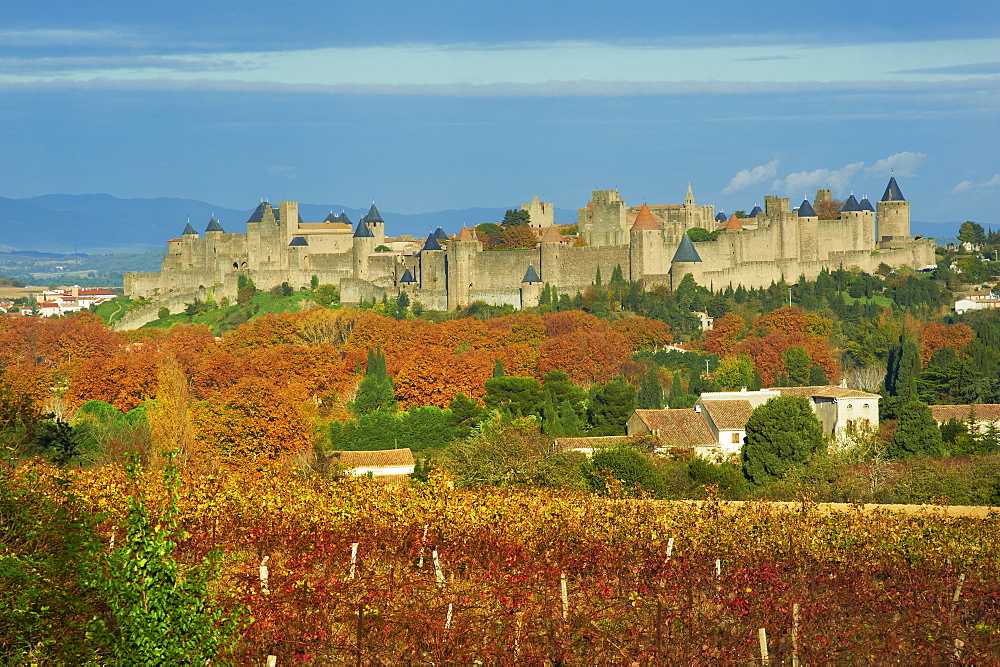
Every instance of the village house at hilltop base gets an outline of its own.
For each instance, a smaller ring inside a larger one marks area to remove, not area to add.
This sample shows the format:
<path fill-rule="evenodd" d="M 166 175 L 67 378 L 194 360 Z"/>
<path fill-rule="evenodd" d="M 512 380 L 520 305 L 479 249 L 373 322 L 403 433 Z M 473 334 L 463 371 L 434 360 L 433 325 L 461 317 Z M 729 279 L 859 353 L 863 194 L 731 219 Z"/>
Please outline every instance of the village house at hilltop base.
<path fill-rule="evenodd" d="M 910 233 L 910 208 L 893 177 L 876 207 L 851 195 L 836 219 L 820 220 L 808 199 L 793 210 L 788 199 L 768 195 L 763 209 L 756 205 L 746 219 L 716 215 L 713 205 L 697 206 L 690 185 L 683 204 L 628 206 L 617 191 L 594 191 L 586 206 L 578 209 L 578 236 L 565 237 L 554 224 L 551 204 L 535 200 L 521 207 L 528 212 L 539 239 L 534 249 L 484 251 L 471 228 L 449 238 L 440 229 L 421 243 L 410 244 L 386 237 L 385 223 L 375 206 L 355 225 L 342 213 L 319 222 L 303 222 L 296 202 L 261 203 L 246 222 L 247 232 L 227 232 L 213 216 L 202 237 L 189 223 L 180 237 L 170 240 L 160 273 L 126 273 L 125 294 L 154 300 L 149 312 L 137 311 L 120 326 L 138 326 L 155 318 L 155 309 L 165 305 L 175 312 L 211 290 L 215 298 L 236 297 L 238 276 L 247 274 L 261 290 L 286 282 L 296 288 L 309 286 L 312 279 L 338 286 L 344 304 L 396 296 L 403 291 L 429 309 L 454 310 L 476 301 L 519 308 L 537 305 L 545 282 L 570 295 L 592 284 L 598 269 L 607 277 L 620 265 L 625 277 L 648 288 L 662 285 L 673 288 L 690 272 L 698 283 L 710 288 L 766 286 L 781 279 L 814 278 L 824 269 L 853 268 L 873 273 L 880 264 L 918 269 L 934 265 L 934 241 L 913 238 Z M 686 231 L 697 227 L 722 230 L 716 241 L 692 242 Z M 830 198 L 830 190 L 819 190 L 815 202 Z"/>

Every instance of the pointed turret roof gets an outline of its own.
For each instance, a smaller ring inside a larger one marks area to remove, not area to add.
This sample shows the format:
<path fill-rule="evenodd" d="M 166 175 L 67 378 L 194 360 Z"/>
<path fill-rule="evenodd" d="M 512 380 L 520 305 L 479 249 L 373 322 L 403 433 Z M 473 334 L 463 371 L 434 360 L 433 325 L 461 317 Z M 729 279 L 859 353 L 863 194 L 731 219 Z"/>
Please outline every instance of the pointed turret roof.
<path fill-rule="evenodd" d="M 363 219 L 367 222 L 372 223 L 376 222 L 380 223 L 384 223 L 384 221 L 381 217 L 377 208 L 373 200 L 373 203 L 367 215 Z"/>
<path fill-rule="evenodd" d="M 672 259 L 672 262 L 701 262 L 702 260 L 689 236 L 686 233 L 682 235 L 680 244 Z"/>
<path fill-rule="evenodd" d="M 733 213 L 729 219 L 725 228 L 725 229 L 730 230 L 742 230 L 743 226 L 741 220 Z"/>
<path fill-rule="evenodd" d="M 461 230 L 457 236 L 457 241 L 467 242 L 468 241 L 475 241 L 472 229 L 464 226 L 461 229 Z"/>
<path fill-rule="evenodd" d="M 294 236 L 289 245 L 289 247 L 293 247 L 308 246 L 308 243 L 306 238 L 302 236 Z"/>
<path fill-rule="evenodd" d="M 692 188 L 689 180 L 687 187 L 685 202 L 686 205 L 694 205 L 694 198 Z"/>
<path fill-rule="evenodd" d="M 191 224 L 190 219 L 188 219 L 187 224 L 182 233 L 182 235 L 197 235 L 196 231 Z"/>
<path fill-rule="evenodd" d="M 842 212 L 859 212 L 863 210 L 855 197 L 853 192 L 845 202 L 841 209 Z"/>
<path fill-rule="evenodd" d="M 754 207 L 747 216 L 749 218 L 755 218 L 759 215 L 763 213 L 761 207 L 756 203 Z"/>
<path fill-rule="evenodd" d="M 563 236 L 557 227 L 553 226 L 548 226 L 540 237 L 540 242 L 562 242 Z"/>
<path fill-rule="evenodd" d="M 646 203 L 644 202 L 631 229 L 632 231 L 647 230 L 659 230 L 660 228 L 659 224 Z"/>
<path fill-rule="evenodd" d="M 374 235 L 367 225 L 363 218 L 359 222 L 353 236 L 356 238 L 373 238 Z"/>
<path fill-rule="evenodd" d="M 722 210 L 720 210 L 715 217 L 716 222 L 720 223 L 724 223 L 726 222 L 728 218 L 727 217 Z"/>
<path fill-rule="evenodd" d="M 210 220 L 206 229 L 206 232 L 225 232 L 221 225 L 219 221 L 215 218 L 214 213 Z"/>
<path fill-rule="evenodd" d="M 906 201 L 902 194 L 894 177 L 895 176 L 891 176 L 881 201 Z"/>
<path fill-rule="evenodd" d="M 249 223 L 262 222 L 264 213 L 266 209 L 269 205 L 266 200 L 262 200 L 258 206 L 253 212 L 250 217 L 247 221 Z"/>
<path fill-rule="evenodd" d="M 808 199 L 804 199 L 802 203 L 798 209 L 798 217 L 817 217 L 815 212 L 811 204 Z"/>
<path fill-rule="evenodd" d="M 866 195 L 865 195 L 859 204 L 861 210 L 866 211 L 874 212 L 874 208 L 869 200 Z"/>
<path fill-rule="evenodd" d="M 444 240 L 448 240 L 449 238 L 448 236 L 441 227 L 437 227 L 433 233 L 433 236 L 439 241 Z"/>
<path fill-rule="evenodd" d="M 410 271 L 407 267 L 402 275 L 399 282 L 408 284 L 417 282 Z"/>
<path fill-rule="evenodd" d="M 332 209 L 327 217 L 322 221 L 325 223 L 335 223 L 340 222 L 339 217 L 333 214 Z"/>
<path fill-rule="evenodd" d="M 524 283 L 539 283 L 542 282 L 532 264 L 530 264 L 521 282 Z"/>
<path fill-rule="evenodd" d="M 435 251 L 438 250 L 442 250 L 442 248 L 435 237 L 432 232 L 427 238 L 420 252 L 427 250 Z"/>

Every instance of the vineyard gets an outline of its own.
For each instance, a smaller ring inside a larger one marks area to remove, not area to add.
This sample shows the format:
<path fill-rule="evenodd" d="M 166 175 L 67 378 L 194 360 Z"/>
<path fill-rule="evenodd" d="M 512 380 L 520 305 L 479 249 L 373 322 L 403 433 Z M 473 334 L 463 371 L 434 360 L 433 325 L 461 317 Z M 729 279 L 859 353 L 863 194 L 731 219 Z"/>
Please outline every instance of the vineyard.
<path fill-rule="evenodd" d="M 979 519 L 955 518 L 932 512 L 913 516 L 856 509 L 831 512 L 810 504 L 783 506 L 749 502 L 738 507 L 711 500 L 696 505 L 646 500 L 618 500 L 508 488 L 471 491 L 454 489 L 441 477 L 406 488 L 383 487 L 365 479 L 316 482 L 286 472 L 217 471 L 213 474 L 187 474 L 175 495 L 176 521 L 159 523 L 177 542 L 171 556 L 190 569 L 219 549 L 219 571 L 210 586 L 210 605 L 242 620 L 232 650 L 217 657 L 241 664 L 260 664 L 271 654 L 280 664 L 473 662 L 527 664 L 748 662 L 761 659 L 762 628 L 771 662 L 834 662 L 991 662 L 1000 652 L 1000 530 L 995 513 Z M 169 514 L 170 497 L 156 472 L 147 471 L 130 480 L 118 465 L 63 476 L 54 469 L 33 467 L 7 474 L 6 485 L 26 498 L 43 496 L 75 512 L 103 516 L 95 528 L 102 550 L 126 549 L 129 498 L 144 496 L 152 521 Z M 71 633 L 82 629 L 80 609 L 64 617 L 44 619 Z M 57 614 L 56 603 L 40 614 Z"/>

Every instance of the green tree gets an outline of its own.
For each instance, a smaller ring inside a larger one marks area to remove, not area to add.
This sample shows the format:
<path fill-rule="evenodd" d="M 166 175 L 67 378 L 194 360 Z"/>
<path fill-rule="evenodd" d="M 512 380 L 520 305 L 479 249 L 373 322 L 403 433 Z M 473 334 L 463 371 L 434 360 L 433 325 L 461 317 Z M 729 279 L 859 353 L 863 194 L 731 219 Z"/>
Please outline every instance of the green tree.
<path fill-rule="evenodd" d="M 790 386 L 804 386 L 808 382 L 812 363 L 806 350 L 799 346 L 790 346 L 783 352 L 781 356 L 784 362 L 787 376 L 789 380 Z"/>
<path fill-rule="evenodd" d="M 808 386 L 821 386 L 829 384 L 829 378 L 827 377 L 825 369 L 819 365 L 812 365 L 809 371 Z"/>
<path fill-rule="evenodd" d="M 486 394 L 483 400 L 488 407 L 495 409 L 507 409 L 513 416 L 537 416 L 541 411 L 545 398 L 545 392 L 541 384 L 535 378 L 511 377 L 489 378 L 485 384 Z"/>
<path fill-rule="evenodd" d="M 609 494 L 608 481 L 613 480 L 620 484 L 623 492 L 632 495 L 645 493 L 660 498 L 666 496 L 666 485 L 648 458 L 634 448 L 627 445 L 623 445 L 618 447 L 600 450 L 594 454 L 592 461 L 592 470 L 590 475 L 591 485 L 595 492 Z"/>
<path fill-rule="evenodd" d="M 391 377 L 387 375 L 384 356 L 380 350 L 373 351 L 369 349 L 368 354 L 368 364 L 365 376 L 359 385 L 353 402 L 349 403 L 349 407 L 355 415 L 360 415 L 377 410 L 395 411 L 397 407 L 393 382 Z"/>
<path fill-rule="evenodd" d="M 745 387 L 749 388 L 753 383 L 755 366 L 749 356 L 741 354 L 723 358 L 715 374 L 715 378 L 718 383 L 728 390 L 735 391 Z"/>
<path fill-rule="evenodd" d="M 102 594 L 107 603 L 111 618 L 95 615 L 91 621 L 91 632 L 110 648 L 110 659 L 117 664 L 202 664 L 214 660 L 218 654 L 234 645 L 241 625 L 240 619 L 213 605 L 209 597 L 209 583 L 220 573 L 220 553 L 214 550 L 198 565 L 183 567 L 172 556 L 178 540 L 186 537 L 177 518 L 180 482 L 174 465 L 167 465 L 163 474 L 168 503 L 160 519 L 153 519 L 147 507 L 144 493 L 138 485 L 129 503 L 127 534 L 118 547 L 108 553 L 102 544 L 94 543 L 89 550 L 91 565 L 88 583 Z M 129 477 L 136 481 L 141 473 L 138 464 L 134 463 L 129 466 Z"/>
<path fill-rule="evenodd" d="M 528 211 L 517 209 L 508 209 L 505 213 L 504 217 L 501 223 L 502 226 L 507 228 L 519 226 L 527 226 L 530 222 L 530 215 Z"/>
<path fill-rule="evenodd" d="M 904 401 L 917 397 L 917 379 L 921 370 L 921 365 L 916 342 L 902 336 L 899 342 L 890 350 L 886 374 L 885 387 L 890 396 L 897 396 L 902 397 Z"/>
<path fill-rule="evenodd" d="M 316 287 L 314 291 L 314 300 L 321 306 L 326 307 L 340 303 L 340 294 L 338 288 L 331 284 L 321 284 Z"/>
<path fill-rule="evenodd" d="M 239 274 L 237 282 L 237 303 L 242 304 L 250 302 L 256 293 L 257 289 L 252 278 L 245 274 Z"/>
<path fill-rule="evenodd" d="M 625 382 L 623 378 L 617 377 L 602 385 L 594 385 L 591 389 L 587 410 L 587 417 L 592 429 L 592 435 L 619 435 L 625 433 L 625 424 L 636 408 L 637 398 L 637 392 L 634 386 Z"/>
<path fill-rule="evenodd" d="M 410 300 L 408 294 L 404 291 L 401 290 L 396 300 L 396 319 L 406 319 L 406 315 L 410 304 Z"/>
<path fill-rule="evenodd" d="M 981 225 L 972 221 L 965 221 L 960 227 L 958 238 L 961 242 L 970 244 L 975 246 L 979 246 L 986 243 L 987 240 L 985 232 Z"/>
<path fill-rule="evenodd" d="M 493 378 L 498 378 L 505 377 L 505 373 L 503 364 L 502 360 L 498 358 L 495 361 L 493 373 Z"/>
<path fill-rule="evenodd" d="M 563 437 L 578 437 L 580 434 L 580 419 L 570 400 L 566 399 L 560 404 L 559 421 L 559 429 Z"/>
<path fill-rule="evenodd" d="M 770 399 L 752 412 L 745 427 L 746 433 L 742 454 L 743 471 L 748 480 L 757 485 L 761 485 L 785 475 L 792 467 L 806 463 L 825 444 L 821 424 L 813 412 L 807 399 L 796 396 L 783 396 Z"/>
<path fill-rule="evenodd" d="M 942 455 L 943 442 L 941 432 L 928 406 L 915 398 L 904 402 L 896 408 L 898 422 L 893 434 L 888 453 L 893 458 L 904 458 L 912 456 L 936 457 Z"/>
<path fill-rule="evenodd" d="M 643 374 L 640 385 L 637 397 L 637 407 L 641 409 L 662 409 L 664 405 L 664 395 L 662 387 L 659 380 L 659 375 L 657 367 L 653 365 Z"/>
<path fill-rule="evenodd" d="M 449 403 L 448 410 L 451 420 L 451 425 L 455 432 L 455 436 L 462 439 L 467 438 L 478 424 L 484 410 L 477 402 L 470 399 L 461 393 L 457 393 L 454 399 Z"/>

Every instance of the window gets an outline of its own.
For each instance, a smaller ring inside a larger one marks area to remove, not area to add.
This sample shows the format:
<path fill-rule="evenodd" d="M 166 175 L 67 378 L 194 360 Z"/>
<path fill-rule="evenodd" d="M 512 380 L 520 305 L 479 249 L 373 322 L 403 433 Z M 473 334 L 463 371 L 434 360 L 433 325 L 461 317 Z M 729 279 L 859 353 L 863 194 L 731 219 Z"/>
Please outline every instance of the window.
<path fill-rule="evenodd" d="M 863 407 L 864 410 L 868 410 L 869 408 L 869 404 L 864 404 Z"/>
<path fill-rule="evenodd" d="M 851 403 L 847 404 L 847 408 L 848 410 L 852 410 L 853 408 L 853 404 L 849 404 Z"/>
<path fill-rule="evenodd" d="M 732 434 L 732 443 L 735 444 L 739 444 L 741 441 L 740 435 L 737 431 Z"/>

